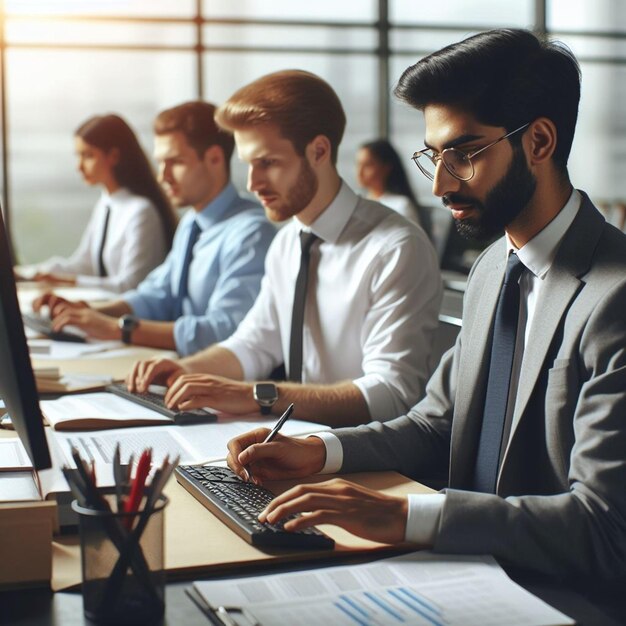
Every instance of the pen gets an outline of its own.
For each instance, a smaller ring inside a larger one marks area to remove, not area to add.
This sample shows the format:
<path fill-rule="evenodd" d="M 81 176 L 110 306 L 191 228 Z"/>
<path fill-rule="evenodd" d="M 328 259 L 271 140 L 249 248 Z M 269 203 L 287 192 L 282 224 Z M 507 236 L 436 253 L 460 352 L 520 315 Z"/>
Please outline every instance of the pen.
<path fill-rule="evenodd" d="M 135 478 L 131 488 L 130 494 L 125 503 L 124 509 L 126 513 L 136 513 L 139 509 L 140 504 L 144 494 L 144 490 L 146 479 L 150 470 L 152 456 L 151 449 L 147 448 L 142 454 L 138 462 Z M 124 520 L 126 526 L 130 531 L 133 517 L 129 517 Z"/>
<path fill-rule="evenodd" d="M 268 443 L 272 441 L 276 436 L 284 424 L 290 416 L 294 409 L 294 405 L 292 402 L 281 416 L 276 424 L 272 429 L 262 443 Z"/>
<path fill-rule="evenodd" d="M 263 441 L 263 444 L 271 442 L 276 436 L 284 424 L 293 412 L 294 408 L 294 404 L 292 402 L 281 416 L 278 421 Z M 246 466 L 244 469 L 248 476 L 248 480 L 252 480 L 253 477 L 250 468 Z"/>

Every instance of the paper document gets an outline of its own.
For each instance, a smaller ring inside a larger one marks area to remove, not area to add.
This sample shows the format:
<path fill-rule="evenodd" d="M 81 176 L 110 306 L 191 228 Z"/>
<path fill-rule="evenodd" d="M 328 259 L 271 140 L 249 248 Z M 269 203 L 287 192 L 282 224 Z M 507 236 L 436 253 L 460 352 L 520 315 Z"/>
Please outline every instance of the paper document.
<path fill-rule="evenodd" d="M 4 438 L 0 439 L 0 472 L 32 469 L 32 464 L 20 439 L 16 438 Z"/>
<path fill-rule="evenodd" d="M 172 419 L 157 412 L 131 401 L 107 392 L 67 395 L 55 400 L 45 400 L 40 402 L 41 409 L 49 424 L 57 430 L 110 428 L 126 425 L 149 425 L 161 423 L 165 424 L 172 423 Z"/>
<path fill-rule="evenodd" d="M 124 347 L 121 341 L 90 341 L 83 343 L 56 341 L 49 339 L 28 339 L 29 350 L 39 359 L 44 360 L 71 360 L 83 357 L 112 351 Z M 34 349 L 30 350 L 31 345 Z"/>
<path fill-rule="evenodd" d="M 242 626 L 257 623 L 261 626 L 385 626 L 396 624 L 434 626 L 545 626 L 574 624 L 573 620 L 534 596 L 512 581 L 491 556 L 438 555 L 428 552 L 418 552 L 362 565 L 332 567 L 311 571 L 251 577 L 235 580 L 194 582 L 193 587 L 223 622 Z M 220 607 L 229 607 L 227 618 Z M 232 608 L 244 609 L 243 613 Z"/>
<path fill-rule="evenodd" d="M 72 446 L 76 447 L 83 458 L 93 461 L 102 486 L 112 486 L 112 460 L 116 445 L 120 442 L 121 460 L 126 464 L 131 454 L 136 458 L 147 446 L 153 449 L 152 459 L 155 465 L 161 464 L 167 454 L 172 458 L 179 455 L 181 464 L 197 464 L 224 459 L 227 454 L 227 443 L 233 437 L 256 427 L 273 425 L 274 420 L 251 418 L 246 420 L 182 426 L 175 425 L 146 427 L 136 427 L 86 432 L 63 432 L 48 430 L 47 437 L 54 468 L 39 472 L 44 497 L 51 493 L 67 491 L 68 487 L 60 470 L 63 465 L 74 466 L 71 454 Z M 317 424 L 295 420 L 286 422 L 284 432 L 293 435 L 322 430 L 328 428 Z"/>
<path fill-rule="evenodd" d="M 40 501 L 41 497 L 38 491 L 36 483 L 32 472 L 21 472 L 8 472 L 0 474 L 0 503 L 35 501 Z"/>

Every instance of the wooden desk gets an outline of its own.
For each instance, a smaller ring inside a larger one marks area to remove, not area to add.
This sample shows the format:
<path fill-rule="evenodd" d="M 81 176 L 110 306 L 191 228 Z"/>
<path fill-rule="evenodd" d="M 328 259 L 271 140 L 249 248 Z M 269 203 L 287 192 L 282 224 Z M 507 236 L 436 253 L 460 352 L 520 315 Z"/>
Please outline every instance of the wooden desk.
<path fill-rule="evenodd" d="M 165 565 L 169 579 L 180 578 L 194 579 L 209 574 L 248 571 L 281 563 L 337 559 L 366 554 L 373 556 L 381 552 L 401 552 L 410 549 L 402 545 L 392 549 L 387 545 L 361 539 L 336 526 L 319 526 L 322 530 L 335 539 L 336 547 L 334 551 L 284 551 L 264 552 L 248 544 L 216 518 L 172 478 L 164 491 L 171 501 L 165 511 Z M 52 589 L 57 591 L 74 587 L 80 584 L 80 557 L 78 536 L 57 537 L 53 544 L 53 562 Z M 427 493 L 433 490 L 394 472 L 342 475 L 348 480 L 389 494 L 402 495 L 409 493 Z M 274 493 L 281 493 L 299 481 L 281 481 L 267 484 Z M 307 478 L 305 482 L 319 482 L 331 478 L 327 475 Z"/>
<path fill-rule="evenodd" d="M 107 352 L 98 353 L 71 360 L 51 359 L 43 359 L 33 355 L 31 360 L 34 367 L 58 367 L 61 375 L 76 374 L 106 376 L 110 376 L 116 379 L 123 379 L 130 371 L 134 363 L 138 360 L 146 360 L 157 356 L 165 358 L 177 358 L 176 352 L 136 346 L 126 346 L 121 348 Z"/>

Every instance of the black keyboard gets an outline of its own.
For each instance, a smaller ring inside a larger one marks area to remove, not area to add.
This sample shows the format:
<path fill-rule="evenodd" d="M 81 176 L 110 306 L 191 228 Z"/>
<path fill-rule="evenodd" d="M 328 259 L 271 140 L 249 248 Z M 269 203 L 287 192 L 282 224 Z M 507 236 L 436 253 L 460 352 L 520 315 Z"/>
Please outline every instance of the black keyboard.
<path fill-rule="evenodd" d="M 110 392 L 165 415 L 169 417 L 177 424 L 209 422 L 216 421 L 217 416 L 203 409 L 194 409 L 182 411 L 177 411 L 167 408 L 164 403 L 163 395 L 149 391 L 145 393 L 136 393 L 128 391 L 126 384 L 122 382 L 111 383 L 105 390 Z"/>
<path fill-rule="evenodd" d="M 52 322 L 49 318 L 33 313 L 22 313 L 22 318 L 24 325 L 39 333 L 57 341 L 74 342 L 85 343 L 85 336 L 69 331 L 54 331 L 52 328 Z"/>
<path fill-rule="evenodd" d="M 228 468 L 213 466 L 179 466 L 175 471 L 177 481 L 218 518 L 248 543 L 260 548 L 317 549 L 333 549 L 335 541 L 314 527 L 300 531 L 292 532 L 283 530 L 282 522 L 274 525 L 268 523 L 262 524 L 257 520 L 258 515 L 274 498 L 274 494 L 262 486 L 243 481 Z"/>

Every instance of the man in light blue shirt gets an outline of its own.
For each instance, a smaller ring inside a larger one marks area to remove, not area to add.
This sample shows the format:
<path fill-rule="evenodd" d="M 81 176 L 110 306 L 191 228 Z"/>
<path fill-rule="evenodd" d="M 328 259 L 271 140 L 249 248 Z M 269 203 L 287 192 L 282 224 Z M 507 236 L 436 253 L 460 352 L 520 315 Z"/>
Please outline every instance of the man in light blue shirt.
<path fill-rule="evenodd" d="M 120 300 L 91 306 L 83 302 L 70 302 L 47 293 L 35 302 L 35 309 L 48 304 L 56 330 L 70 325 L 80 327 L 91 337 L 101 339 L 121 339 L 126 343 L 177 350 L 180 355 L 189 355 L 232 334 L 255 300 L 264 271 L 265 254 L 276 231 L 266 218 L 260 206 L 241 197 L 230 181 L 230 159 L 234 145 L 232 136 L 218 129 L 213 119 L 215 106 L 202 102 L 189 102 L 159 113 L 155 122 L 155 157 L 159 166 L 159 179 L 172 205 L 178 208 L 192 206 L 180 221 L 169 256 L 136 289 L 123 294 Z"/>

